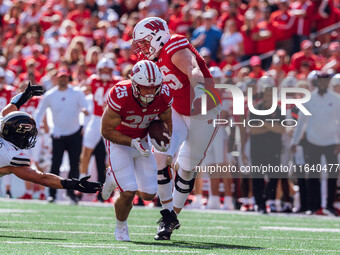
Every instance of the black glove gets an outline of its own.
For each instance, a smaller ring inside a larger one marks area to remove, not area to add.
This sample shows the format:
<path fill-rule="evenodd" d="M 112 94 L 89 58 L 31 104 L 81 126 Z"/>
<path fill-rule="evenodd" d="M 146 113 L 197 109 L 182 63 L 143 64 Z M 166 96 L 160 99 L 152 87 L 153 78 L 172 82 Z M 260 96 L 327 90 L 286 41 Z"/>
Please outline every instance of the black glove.
<path fill-rule="evenodd" d="M 34 96 L 39 96 L 43 94 L 44 94 L 44 90 L 43 86 L 35 85 L 31 86 L 31 81 L 29 81 L 28 85 L 25 90 L 24 92 L 20 93 L 14 97 L 12 99 L 10 103 L 16 105 L 17 109 L 18 109 L 30 99 Z"/>
<path fill-rule="evenodd" d="M 71 179 L 69 179 L 61 180 L 61 183 L 64 189 L 70 189 L 77 190 L 84 193 L 95 193 L 101 189 L 102 185 L 101 183 L 97 182 L 92 182 L 86 181 L 92 176 L 88 175 L 79 180 L 75 178 Z"/>

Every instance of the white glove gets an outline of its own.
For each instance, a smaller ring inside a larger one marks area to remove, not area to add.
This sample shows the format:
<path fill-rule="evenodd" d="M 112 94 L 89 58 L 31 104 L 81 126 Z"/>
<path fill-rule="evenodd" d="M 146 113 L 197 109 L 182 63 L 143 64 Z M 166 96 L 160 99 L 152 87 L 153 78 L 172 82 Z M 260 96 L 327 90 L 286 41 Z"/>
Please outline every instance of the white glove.
<path fill-rule="evenodd" d="M 144 149 L 141 143 L 141 139 L 139 138 L 134 138 L 136 139 L 132 139 L 131 143 L 131 147 L 135 148 L 141 155 L 145 157 L 149 157 L 150 155 L 150 154 L 149 150 Z"/>
<path fill-rule="evenodd" d="M 168 150 L 170 147 L 170 142 L 166 144 L 163 142 L 165 141 L 161 141 L 161 145 L 158 144 L 155 139 L 151 139 L 151 142 L 154 147 L 159 151 L 164 152 L 168 151 Z"/>
<path fill-rule="evenodd" d="M 192 113 L 193 113 L 197 114 L 200 107 L 201 101 L 201 97 L 204 93 L 205 95 L 204 86 L 203 84 L 199 84 L 194 87 L 194 96 L 195 96 L 192 102 L 191 109 Z"/>

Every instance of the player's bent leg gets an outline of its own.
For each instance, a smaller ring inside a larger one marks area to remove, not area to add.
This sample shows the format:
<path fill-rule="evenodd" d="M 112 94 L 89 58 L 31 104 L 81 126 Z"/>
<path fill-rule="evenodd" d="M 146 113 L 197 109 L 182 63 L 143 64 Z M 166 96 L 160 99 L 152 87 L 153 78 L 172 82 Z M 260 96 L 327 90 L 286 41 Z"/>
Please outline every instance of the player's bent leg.
<path fill-rule="evenodd" d="M 175 180 L 175 188 L 173 193 L 174 201 L 174 211 L 178 214 L 179 214 L 184 205 L 187 198 L 190 192 L 193 190 L 195 181 L 196 172 L 194 171 L 187 171 L 185 170 L 180 166 L 179 170 L 176 175 Z"/>
<path fill-rule="evenodd" d="M 132 208 L 132 202 L 134 197 L 136 193 L 136 191 L 124 191 L 120 193 L 120 197 L 116 200 L 115 204 L 116 224 L 115 233 L 115 237 L 117 241 L 131 241 L 128 230 L 127 219 L 130 212 Z"/>

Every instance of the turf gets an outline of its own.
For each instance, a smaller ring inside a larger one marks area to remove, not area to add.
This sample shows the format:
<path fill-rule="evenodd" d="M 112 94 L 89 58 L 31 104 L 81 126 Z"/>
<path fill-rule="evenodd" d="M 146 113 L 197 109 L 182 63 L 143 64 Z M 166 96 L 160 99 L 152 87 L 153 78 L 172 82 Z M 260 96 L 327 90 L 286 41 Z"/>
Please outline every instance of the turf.
<path fill-rule="evenodd" d="M 331 217 L 269 215 L 263 215 L 235 212 L 213 211 L 184 211 L 180 214 L 181 228 L 173 233 L 172 241 L 153 241 L 159 215 L 159 209 L 138 208 L 134 207 L 128 220 L 130 235 L 132 242 L 115 242 L 114 237 L 114 214 L 112 206 L 106 207 L 101 207 L 90 205 L 66 205 L 28 202 L 0 199 L 0 254 L 116 254 L 236 254 L 340 254 L 340 219 Z"/>

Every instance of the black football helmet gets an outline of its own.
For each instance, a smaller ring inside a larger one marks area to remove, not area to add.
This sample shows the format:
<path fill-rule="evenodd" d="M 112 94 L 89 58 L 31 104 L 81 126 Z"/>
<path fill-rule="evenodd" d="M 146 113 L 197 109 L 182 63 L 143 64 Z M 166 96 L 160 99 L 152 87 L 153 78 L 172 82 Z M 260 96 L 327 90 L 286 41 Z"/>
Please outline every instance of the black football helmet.
<path fill-rule="evenodd" d="M 5 116 L 1 121 L 0 136 L 7 141 L 10 142 L 20 149 L 29 149 L 34 147 L 36 142 L 37 130 L 35 121 L 30 114 L 24 112 L 18 111 L 14 111 Z"/>

